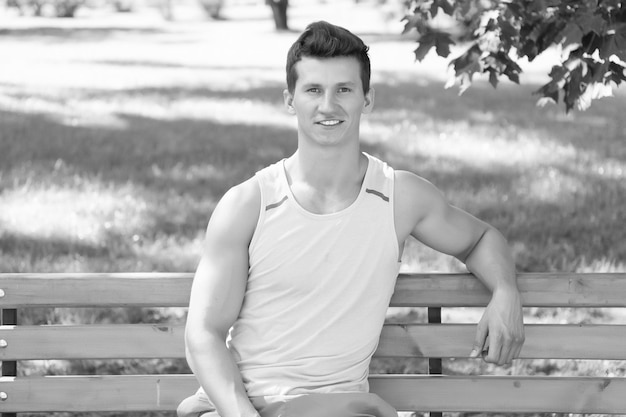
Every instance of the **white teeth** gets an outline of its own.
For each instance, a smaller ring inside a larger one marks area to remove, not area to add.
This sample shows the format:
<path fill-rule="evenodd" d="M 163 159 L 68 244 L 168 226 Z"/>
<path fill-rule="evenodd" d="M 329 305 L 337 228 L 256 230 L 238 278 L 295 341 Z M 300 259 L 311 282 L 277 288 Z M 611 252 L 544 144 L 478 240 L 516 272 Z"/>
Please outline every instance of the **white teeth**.
<path fill-rule="evenodd" d="M 336 120 L 324 120 L 326 121 L 322 121 L 319 123 L 325 126 L 332 126 L 336 125 L 340 123 L 340 121 Z"/>

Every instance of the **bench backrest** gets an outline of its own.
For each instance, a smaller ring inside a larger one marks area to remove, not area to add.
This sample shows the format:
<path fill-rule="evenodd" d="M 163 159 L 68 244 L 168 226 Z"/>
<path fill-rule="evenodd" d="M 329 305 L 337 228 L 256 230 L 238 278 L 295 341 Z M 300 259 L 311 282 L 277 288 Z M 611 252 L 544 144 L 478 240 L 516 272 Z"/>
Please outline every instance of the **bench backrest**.
<path fill-rule="evenodd" d="M 193 274 L 185 273 L 127 273 L 121 274 L 0 274 L 0 303 L 5 320 L 0 328 L 0 359 L 3 363 L 3 376 L 0 380 L 0 412 L 103 411 L 151 411 L 174 410 L 181 400 L 198 388 L 193 375 L 110 375 L 10 376 L 14 362 L 22 360 L 184 358 L 183 323 L 46 325 L 31 326 L 11 324 L 16 309 L 39 307 L 71 308 L 92 307 L 187 307 Z M 370 375 L 371 389 L 402 411 L 550 412 L 626 414 L 626 378 L 601 375 L 554 377 L 538 376 L 410 375 Z M 520 358 L 626 360 L 626 324 L 527 324 L 526 339 Z M 525 307 L 626 307 L 626 273 L 607 274 L 519 274 L 518 281 Z M 384 327 L 375 358 L 467 358 L 474 338 L 475 324 L 399 323 L 388 322 Z M 428 307 L 434 322 L 441 307 L 484 307 L 491 296 L 479 281 L 467 274 L 400 274 L 391 307 Z"/>

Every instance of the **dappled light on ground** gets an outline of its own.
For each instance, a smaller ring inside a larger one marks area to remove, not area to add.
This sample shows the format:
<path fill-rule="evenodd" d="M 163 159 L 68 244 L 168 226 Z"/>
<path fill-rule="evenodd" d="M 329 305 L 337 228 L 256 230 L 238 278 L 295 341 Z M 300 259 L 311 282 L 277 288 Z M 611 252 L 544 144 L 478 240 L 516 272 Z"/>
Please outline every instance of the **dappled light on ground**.
<path fill-rule="evenodd" d="M 295 118 L 285 111 L 282 97 L 285 53 L 298 31 L 277 33 L 268 25 L 265 6 L 242 5 L 224 9 L 226 20 L 209 22 L 183 16 L 179 21 L 165 22 L 147 14 L 134 22 L 129 16 L 68 20 L 50 19 L 9 21 L 3 31 L 2 54 L 13 57 L 0 70 L 1 220 L 5 270 L 93 269 L 148 270 L 193 269 L 206 224 L 219 197 L 230 187 L 252 176 L 256 170 L 295 151 Z M 409 36 L 399 36 L 402 24 L 382 15 L 371 2 L 356 6 L 352 0 L 322 5 L 296 2 L 292 8 L 294 29 L 301 30 L 311 20 L 324 19 L 351 27 L 370 44 L 376 100 L 374 112 L 363 117 L 363 148 L 399 169 L 410 169 L 435 183 L 453 203 L 500 228 L 512 244 L 520 270 L 569 270 L 601 268 L 607 264 L 623 270 L 626 246 L 615 225 L 626 222 L 622 208 L 626 203 L 626 126 L 622 114 L 626 96 L 621 89 L 611 98 L 596 102 L 588 112 L 566 114 L 556 106 L 537 108 L 535 92 L 552 63 L 549 55 L 523 65 L 522 87 L 504 82 L 495 90 L 481 78 L 460 97 L 457 88 L 443 89 L 449 75 L 447 61 L 431 54 L 419 65 L 411 55 L 415 45 Z M 462 271 L 459 262 L 409 241 L 403 257 L 403 268 L 424 271 Z M 12 246 L 35 255 L 19 255 Z"/>
<path fill-rule="evenodd" d="M 147 207 L 145 201 L 142 201 L 132 187 L 109 187 L 102 189 L 96 185 L 78 189 L 51 187 L 43 189 L 26 185 L 18 189 L 3 193 L 1 200 L 3 209 L 0 213 L 0 221 L 5 232 L 36 238 L 55 238 L 73 240 L 95 245 L 103 241 L 108 231 L 126 231 L 130 233 L 143 227 L 142 221 Z"/>

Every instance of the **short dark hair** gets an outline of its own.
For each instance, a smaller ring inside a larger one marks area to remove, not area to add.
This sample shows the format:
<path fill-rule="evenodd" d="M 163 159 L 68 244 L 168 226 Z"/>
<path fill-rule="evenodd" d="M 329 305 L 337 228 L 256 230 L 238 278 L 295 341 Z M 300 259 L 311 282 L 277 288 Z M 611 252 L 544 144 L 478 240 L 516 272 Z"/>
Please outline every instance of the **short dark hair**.
<path fill-rule="evenodd" d="M 323 21 L 319 21 L 310 24 L 290 48 L 287 56 L 286 73 L 288 91 L 293 93 L 297 79 L 297 73 L 295 65 L 303 57 L 329 58 L 336 57 L 355 57 L 360 65 L 362 86 L 364 94 L 369 91 L 371 70 L 368 52 L 369 48 L 360 38 L 344 28 Z"/>

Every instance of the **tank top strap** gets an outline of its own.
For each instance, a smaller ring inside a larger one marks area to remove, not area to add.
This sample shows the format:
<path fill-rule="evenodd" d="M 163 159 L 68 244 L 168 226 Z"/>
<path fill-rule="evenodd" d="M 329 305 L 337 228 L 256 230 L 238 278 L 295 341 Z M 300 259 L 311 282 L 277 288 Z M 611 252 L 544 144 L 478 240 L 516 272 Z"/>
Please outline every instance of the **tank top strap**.
<path fill-rule="evenodd" d="M 261 210 L 262 212 L 270 210 L 283 204 L 288 198 L 289 192 L 285 189 L 284 172 L 284 159 L 257 172 L 255 175 L 259 183 L 261 194 Z"/>
<path fill-rule="evenodd" d="M 393 204 L 394 180 L 394 170 L 384 162 L 377 158 L 365 153 L 369 160 L 369 164 L 368 168 L 369 174 L 366 178 L 365 189 L 365 193 L 375 196 L 386 202 Z"/>

